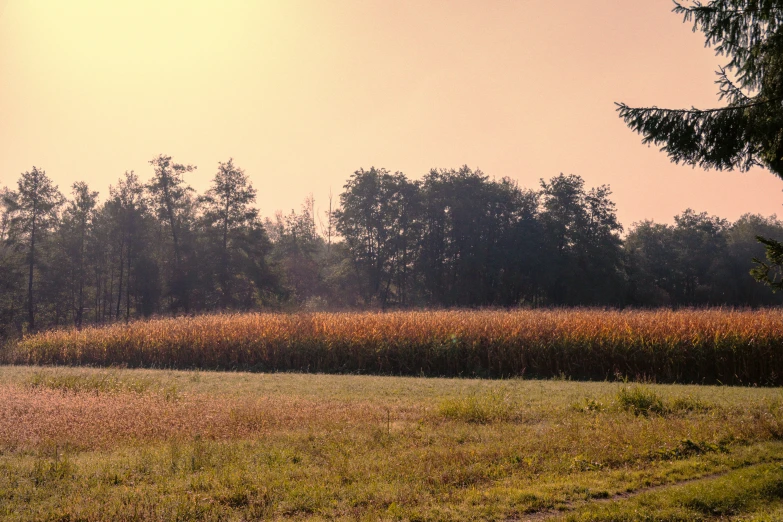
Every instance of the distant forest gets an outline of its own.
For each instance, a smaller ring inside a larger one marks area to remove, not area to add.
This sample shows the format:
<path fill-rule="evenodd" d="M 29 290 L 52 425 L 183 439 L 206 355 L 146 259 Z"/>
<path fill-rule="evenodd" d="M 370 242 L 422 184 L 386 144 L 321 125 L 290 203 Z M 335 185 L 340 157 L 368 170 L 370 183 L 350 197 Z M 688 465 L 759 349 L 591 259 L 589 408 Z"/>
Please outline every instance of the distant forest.
<path fill-rule="evenodd" d="M 783 238 L 783 224 L 775 218 L 748 214 L 733 222 L 688 209 L 675 217 L 673 226 L 646 221 L 634 224 L 624 236 L 608 186 L 588 188 L 580 176 L 562 174 L 525 190 L 509 179 L 495 180 L 474 169 L 432 170 L 419 181 L 382 169 L 359 170 L 352 175 L 327 211 L 316 213 L 312 197 L 306 199 L 300 210 L 263 219 L 254 205 L 256 192 L 243 170 L 231 161 L 220 163 L 209 190 L 199 196 L 186 182 L 186 174 L 195 168 L 162 155 L 151 160 L 152 178 L 144 184 L 133 171 L 124 173 L 103 200 L 83 182 L 74 183 L 67 198 L 38 167 L 22 174 L 15 187 L 0 190 L 0 337 L 56 326 L 109 323 L 159 315 L 192 314 L 212 311 L 380 309 L 430 307 L 506 307 L 599 306 L 617 307 L 750 306 L 780 305 L 783 299 L 749 276 L 753 257 L 764 258 L 764 249 L 755 236 Z"/>

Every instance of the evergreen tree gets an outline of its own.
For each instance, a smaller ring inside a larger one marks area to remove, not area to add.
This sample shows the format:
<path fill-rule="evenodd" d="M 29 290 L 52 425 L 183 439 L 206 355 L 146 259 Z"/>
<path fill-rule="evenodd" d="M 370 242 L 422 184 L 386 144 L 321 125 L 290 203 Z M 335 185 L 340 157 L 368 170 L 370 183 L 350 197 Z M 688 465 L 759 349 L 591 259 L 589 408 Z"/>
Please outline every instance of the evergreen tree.
<path fill-rule="evenodd" d="M 630 107 L 623 103 L 618 104 L 619 115 L 631 129 L 642 134 L 644 143 L 658 144 L 673 161 L 706 168 L 746 170 L 757 165 L 764 166 L 783 179 L 783 3 L 776 0 L 711 0 L 705 3 L 696 0 L 686 5 L 675 0 L 674 12 L 683 15 L 685 22 L 693 22 L 693 29 L 704 33 L 706 46 L 714 48 L 717 54 L 724 56 L 729 60 L 717 73 L 720 98 L 726 102 L 724 107 L 704 109 L 664 109 L 656 107 Z M 776 240 L 758 237 L 767 247 L 768 263 L 761 262 L 753 272 L 757 278 L 778 289 L 783 288 L 783 244 Z"/>
<path fill-rule="evenodd" d="M 173 163 L 170 156 L 166 156 L 161 154 L 149 161 L 154 169 L 153 177 L 146 187 L 151 199 L 153 209 L 160 221 L 166 223 L 170 234 L 174 257 L 174 262 L 169 271 L 172 297 L 174 297 L 174 308 L 184 307 L 185 311 L 189 311 L 190 305 L 190 296 L 194 264 L 193 260 L 186 264 L 183 259 L 183 226 L 192 215 L 192 201 L 190 197 L 193 189 L 184 183 L 184 173 L 193 171 L 196 167 L 191 165 Z"/>
<path fill-rule="evenodd" d="M 220 162 L 211 187 L 200 199 L 203 205 L 203 221 L 213 249 L 217 251 L 213 272 L 217 273 L 220 290 L 220 306 L 225 309 L 229 307 L 234 300 L 232 284 L 241 274 L 240 262 L 236 255 L 242 239 L 246 239 L 248 230 L 257 224 L 258 210 L 251 205 L 255 202 L 256 192 L 242 169 L 233 164 L 233 158 L 227 162 Z"/>
<path fill-rule="evenodd" d="M 126 171 L 123 178 L 119 180 L 116 186 L 110 186 L 109 190 L 110 198 L 108 205 L 116 232 L 115 239 L 117 245 L 118 261 L 118 281 L 116 307 L 114 316 L 119 319 L 121 315 L 121 308 L 123 296 L 123 281 L 125 281 L 125 320 L 129 320 L 131 311 L 132 277 L 132 270 L 138 252 L 142 252 L 144 246 L 140 239 L 141 231 L 147 210 L 144 195 L 144 188 L 133 171 Z"/>
<path fill-rule="evenodd" d="M 69 201 L 63 215 L 59 233 L 60 239 L 65 251 L 65 260 L 70 273 L 69 282 L 70 304 L 73 311 L 73 322 L 78 327 L 82 326 L 85 303 L 85 288 L 87 281 L 87 268 L 86 249 L 92 233 L 92 224 L 98 193 L 91 191 L 86 183 L 82 182 L 73 183 L 72 190 L 73 199 Z"/>
<path fill-rule="evenodd" d="M 23 172 L 17 184 L 17 192 L 7 194 L 4 198 L 10 217 L 8 224 L 10 240 L 25 250 L 28 276 L 27 306 L 28 316 L 28 329 L 35 330 L 36 303 L 35 299 L 34 282 L 35 270 L 39 261 L 38 256 L 41 243 L 44 238 L 55 227 L 58 217 L 57 212 L 64 199 L 58 189 L 47 176 L 44 170 L 34 167 L 31 171 Z"/>
<path fill-rule="evenodd" d="M 24 298 L 23 288 L 24 276 L 23 270 L 24 260 L 11 241 L 10 236 L 10 229 L 11 211 L 15 194 L 4 187 L 0 191 L 0 341 L 12 334 L 12 327 L 16 322 L 19 309 L 19 304 Z"/>

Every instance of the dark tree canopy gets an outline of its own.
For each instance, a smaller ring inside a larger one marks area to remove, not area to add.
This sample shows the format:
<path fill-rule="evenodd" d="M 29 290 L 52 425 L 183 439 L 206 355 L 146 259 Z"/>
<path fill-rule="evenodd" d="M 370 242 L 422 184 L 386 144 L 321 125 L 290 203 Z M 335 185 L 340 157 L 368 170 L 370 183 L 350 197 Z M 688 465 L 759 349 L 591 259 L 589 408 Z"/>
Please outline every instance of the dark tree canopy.
<path fill-rule="evenodd" d="M 783 298 L 750 278 L 751 258 L 760 256 L 764 249 L 755 236 L 783 237 L 783 223 L 773 216 L 745 215 L 734 223 L 689 209 L 674 218 L 674 225 L 645 222 L 632 225 L 624 238 L 608 186 L 589 187 L 579 175 L 563 174 L 544 180 L 534 189 L 524 189 L 508 178 L 495 179 L 474 168 L 432 169 L 417 180 L 383 168 L 360 169 L 350 177 L 339 195 L 340 209 L 329 205 L 325 224 L 311 195 L 299 209 L 261 220 L 249 176 L 231 160 L 219 163 L 210 187 L 198 196 L 181 176 L 190 168 L 173 164 L 167 155 L 153 159 L 147 184 L 130 170 L 111 186 L 104 201 L 83 182 L 76 182 L 66 201 L 40 169 L 22 173 L 15 191 L 0 187 L 0 341 L 23 334 L 26 329 L 111 323 L 152 316 L 215 311 L 376 309 L 434 307 L 647 306 L 762 306 L 783 304 Z"/>

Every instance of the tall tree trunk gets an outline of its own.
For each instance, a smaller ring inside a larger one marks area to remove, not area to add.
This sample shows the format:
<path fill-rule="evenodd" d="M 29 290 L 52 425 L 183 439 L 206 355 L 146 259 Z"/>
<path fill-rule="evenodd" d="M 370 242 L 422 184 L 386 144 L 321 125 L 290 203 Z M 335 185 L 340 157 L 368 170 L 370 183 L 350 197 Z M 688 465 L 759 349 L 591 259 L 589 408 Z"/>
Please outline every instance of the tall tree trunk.
<path fill-rule="evenodd" d="M 131 246 L 131 242 L 129 237 L 127 249 L 128 250 L 127 261 L 127 265 L 126 288 L 126 323 L 129 323 L 131 292 L 130 291 L 131 262 L 132 257 Z"/>
<path fill-rule="evenodd" d="M 95 303 L 94 320 L 96 324 L 100 322 L 100 300 L 101 284 L 101 280 L 100 275 L 96 275 L 96 280 Z"/>
<path fill-rule="evenodd" d="M 34 203 L 33 210 L 29 259 L 28 297 L 28 315 L 29 329 L 34 332 L 35 329 L 35 316 L 33 286 L 35 255 L 36 223 L 37 205 L 38 204 Z"/>
<path fill-rule="evenodd" d="M 78 284 L 78 301 L 76 323 L 77 328 L 81 328 L 83 315 L 84 303 L 83 291 L 84 289 L 84 250 L 85 236 L 86 222 L 82 221 L 82 228 L 80 237 L 79 254 L 79 262 L 78 275 L 79 279 Z"/>
<path fill-rule="evenodd" d="M 68 288 L 69 296 L 68 305 L 66 311 L 66 315 L 70 315 L 73 324 L 76 325 L 78 310 L 77 295 L 78 295 L 76 286 L 78 286 L 77 279 L 77 271 L 75 270 L 71 272 Z"/>
<path fill-rule="evenodd" d="M 81 279 L 79 283 L 78 302 L 76 326 L 81 329 L 83 319 L 84 301 L 84 283 Z"/>
<path fill-rule="evenodd" d="M 109 283 L 108 288 L 105 288 L 104 296 L 105 296 L 103 305 L 104 311 L 103 309 L 104 321 L 106 318 L 108 308 L 108 318 L 110 322 L 112 318 L 112 310 L 113 290 L 114 282 L 113 267 L 109 266 Z M 110 266 L 110 259 L 108 259 L 109 264 Z M 107 290 L 108 294 L 105 294 Z"/>
<path fill-rule="evenodd" d="M 178 234 L 176 220 L 174 212 L 173 203 L 168 189 L 168 185 L 165 183 L 163 187 L 164 191 L 164 197 L 171 230 L 176 263 L 175 270 L 179 271 L 181 261 Z"/>
<path fill-rule="evenodd" d="M 228 220 L 230 205 L 230 198 L 227 194 L 226 197 L 225 212 L 223 226 L 223 234 L 221 264 L 222 306 L 224 310 L 228 307 L 229 299 L 229 294 L 228 281 L 229 277 L 228 270 L 228 252 L 227 248 L 228 226 Z"/>
<path fill-rule="evenodd" d="M 122 288 L 124 269 L 124 250 L 125 246 L 124 235 L 121 236 L 120 248 L 119 271 L 118 290 L 116 310 L 115 318 L 119 321 L 120 315 L 122 296 Z"/>
<path fill-rule="evenodd" d="M 164 194 L 167 212 L 171 230 L 175 257 L 175 271 L 174 280 L 176 283 L 176 296 L 187 314 L 189 311 L 189 289 L 185 287 L 187 279 L 182 272 L 181 254 L 179 240 L 177 221 L 174 212 L 173 202 L 171 200 L 168 187 L 164 185 Z"/>

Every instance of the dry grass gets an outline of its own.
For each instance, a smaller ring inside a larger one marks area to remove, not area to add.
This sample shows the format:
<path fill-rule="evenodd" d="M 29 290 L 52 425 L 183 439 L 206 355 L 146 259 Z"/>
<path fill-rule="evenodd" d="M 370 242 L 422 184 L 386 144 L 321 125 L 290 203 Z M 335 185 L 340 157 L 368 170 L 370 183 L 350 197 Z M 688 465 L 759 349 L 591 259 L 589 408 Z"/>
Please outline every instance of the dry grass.
<path fill-rule="evenodd" d="M 372 406 L 358 402 L 345 403 L 286 397 L 267 397 L 224 399 L 201 395 L 181 395 L 174 399 L 164 394 L 127 392 L 106 394 L 86 392 L 74 392 L 7 385 L 0 385 L 0 445 L 4 450 L 17 452 L 55 445 L 81 451 L 111 448 L 123 444 L 178 439 L 192 439 L 197 436 L 210 440 L 240 439 L 261 436 L 276 430 L 294 430 L 306 426 L 313 429 L 327 430 L 334 426 L 347 426 L 358 423 L 378 423 L 381 415 Z"/>
<path fill-rule="evenodd" d="M 609 312 L 592 310 L 546 311 L 457 311 L 429 312 L 212 315 L 193 318 L 164 319 L 113 326 L 49 332 L 26 337 L 5 356 L 13 363 L 221 369 L 444 376 L 480 376 L 499 377 L 522 376 L 604 380 L 618 377 L 662 382 L 783 385 L 783 310 L 737 311 L 710 310 Z"/>

